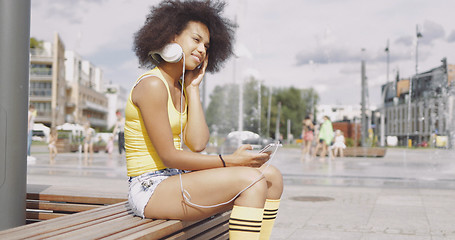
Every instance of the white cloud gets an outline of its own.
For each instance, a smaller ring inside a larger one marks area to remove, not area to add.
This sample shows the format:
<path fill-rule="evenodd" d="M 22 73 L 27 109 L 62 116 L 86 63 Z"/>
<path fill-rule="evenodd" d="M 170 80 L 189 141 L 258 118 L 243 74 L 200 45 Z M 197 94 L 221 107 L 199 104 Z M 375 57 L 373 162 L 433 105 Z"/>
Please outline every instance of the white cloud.
<path fill-rule="evenodd" d="M 452 30 L 449 36 L 448 37 L 447 41 L 450 42 L 455 42 L 455 30 Z"/>
<path fill-rule="evenodd" d="M 362 58 L 367 61 L 367 74 L 370 86 L 370 99 L 372 104 L 379 101 L 379 97 L 374 98 L 379 86 L 386 81 L 386 55 L 384 51 L 387 39 L 390 39 L 390 79 L 394 78 L 394 74 L 399 70 L 402 77 L 408 77 L 415 73 L 415 29 L 417 24 L 422 27 L 423 38 L 419 47 L 419 69 L 425 70 L 438 66 L 441 58 L 447 57 L 450 64 L 455 64 L 455 52 L 449 50 L 455 47 L 455 23 L 452 19 L 455 2 L 442 0 L 426 1 L 400 0 L 370 1 L 353 0 L 339 1 L 329 1 L 293 0 L 277 2 L 270 0 L 233 0 L 228 2 L 225 14 L 233 20 L 236 15 L 239 25 L 237 43 L 241 43 L 243 54 L 241 59 L 228 61 L 219 73 L 207 75 L 207 80 L 209 91 L 216 85 L 237 81 L 244 73 L 256 76 L 270 86 L 294 86 L 300 88 L 314 87 L 321 95 L 322 103 L 358 104 L 360 100 L 360 62 Z M 137 68 L 137 61 L 132 51 L 132 42 L 133 34 L 143 23 L 151 5 L 157 4 L 158 0 L 103 0 L 97 1 L 81 0 L 77 1 L 69 0 L 32 0 L 32 36 L 49 41 L 53 39 L 53 33 L 58 32 L 65 44 L 66 49 L 74 50 L 83 56 L 93 60 L 95 65 L 102 66 L 107 77 L 115 83 L 130 84 L 143 70 Z M 367 49 L 362 57 L 360 50 Z"/>
<path fill-rule="evenodd" d="M 433 21 L 425 20 L 422 31 L 423 36 L 421 39 L 422 44 L 432 44 L 434 40 L 441 39 L 445 38 L 445 31 L 442 25 L 434 22 Z"/>

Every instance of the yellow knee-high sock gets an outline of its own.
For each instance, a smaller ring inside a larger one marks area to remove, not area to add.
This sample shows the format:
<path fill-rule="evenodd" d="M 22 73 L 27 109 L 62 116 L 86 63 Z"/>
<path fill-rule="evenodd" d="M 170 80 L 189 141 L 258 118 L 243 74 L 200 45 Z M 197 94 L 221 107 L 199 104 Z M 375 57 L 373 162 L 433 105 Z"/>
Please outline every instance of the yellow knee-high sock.
<path fill-rule="evenodd" d="M 230 218 L 229 223 L 229 240 L 258 240 L 260 234 L 262 222 L 263 214 L 263 209 L 261 208 L 246 207 L 234 205 Z"/>
<path fill-rule="evenodd" d="M 270 237 L 272 230 L 277 214 L 280 203 L 280 199 L 266 199 L 265 205 L 264 208 L 263 220 L 261 229 L 260 234 L 260 240 L 268 240 Z"/>

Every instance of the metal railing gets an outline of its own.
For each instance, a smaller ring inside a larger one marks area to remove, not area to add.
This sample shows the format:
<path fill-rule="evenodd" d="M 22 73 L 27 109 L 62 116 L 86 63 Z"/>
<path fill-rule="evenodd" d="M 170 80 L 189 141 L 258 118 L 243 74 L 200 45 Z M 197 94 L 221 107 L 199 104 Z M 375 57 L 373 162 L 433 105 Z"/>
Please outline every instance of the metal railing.
<path fill-rule="evenodd" d="M 30 52 L 31 56 L 36 56 L 51 57 L 52 55 L 52 50 L 49 50 L 37 48 L 34 48 L 30 49 Z"/>
<path fill-rule="evenodd" d="M 52 76 L 52 68 L 30 68 L 30 75 L 33 76 Z"/>

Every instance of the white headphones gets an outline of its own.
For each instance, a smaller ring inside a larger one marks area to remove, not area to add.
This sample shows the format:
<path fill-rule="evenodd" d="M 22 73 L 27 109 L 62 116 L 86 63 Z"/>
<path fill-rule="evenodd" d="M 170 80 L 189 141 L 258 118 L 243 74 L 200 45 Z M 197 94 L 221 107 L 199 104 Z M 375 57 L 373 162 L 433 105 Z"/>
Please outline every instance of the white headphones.
<path fill-rule="evenodd" d="M 183 55 L 183 51 L 180 45 L 176 43 L 170 43 L 166 45 L 163 48 L 157 52 L 150 52 L 149 55 L 155 60 L 159 62 L 161 61 L 161 59 L 167 62 L 174 63 L 178 62 L 182 59 Z"/>

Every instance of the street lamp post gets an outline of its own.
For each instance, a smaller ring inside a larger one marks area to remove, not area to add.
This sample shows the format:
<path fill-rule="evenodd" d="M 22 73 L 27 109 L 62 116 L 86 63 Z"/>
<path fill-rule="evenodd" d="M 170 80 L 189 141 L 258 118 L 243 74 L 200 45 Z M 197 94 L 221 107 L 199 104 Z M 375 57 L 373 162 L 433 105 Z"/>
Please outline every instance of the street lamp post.
<path fill-rule="evenodd" d="M 268 95 L 268 100 L 267 115 L 266 132 L 266 137 L 269 138 L 270 136 L 270 127 L 271 111 L 272 94 L 272 90 L 273 89 L 269 88 Z"/>
<path fill-rule="evenodd" d="M 261 119 L 262 111 L 261 100 L 262 96 L 261 89 L 262 85 L 260 79 L 258 82 L 258 133 L 261 137 L 262 136 L 261 131 Z"/>
<path fill-rule="evenodd" d="M 387 40 L 387 45 L 385 49 L 385 50 L 387 57 L 387 80 L 386 85 L 383 90 L 382 97 L 382 103 L 383 105 L 381 109 L 380 124 L 380 143 L 381 147 L 384 147 L 385 145 L 385 101 L 386 93 L 389 87 L 389 40 Z"/>
<path fill-rule="evenodd" d="M 412 89 L 412 84 L 413 80 L 411 77 L 410 81 L 409 86 L 408 109 L 408 113 L 407 130 L 407 145 L 409 148 L 409 141 L 412 123 L 411 122 L 411 109 Z M 417 81 L 418 69 L 418 51 L 419 39 L 423 37 L 423 36 L 419 30 L 418 25 L 416 25 L 416 52 L 415 57 L 416 55 L 415 62 L 416 62 L 415 69 L 416 70 L 414 79 L 416 79 Z"/>
<path fill-rule="evenodd" d="M 365 61 L 364 57 L 362 57 L 361 64 L 361 130 L 361 142 L 363 147 L 367 146 L 366 145 L 366 140 L 368 133 L 367 119 L 366 112 L 367 112 L 366 105 L 367 88 L 366 79 Z M 362 48 L 362 54 L 366 50 Z"/>

